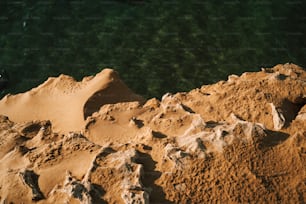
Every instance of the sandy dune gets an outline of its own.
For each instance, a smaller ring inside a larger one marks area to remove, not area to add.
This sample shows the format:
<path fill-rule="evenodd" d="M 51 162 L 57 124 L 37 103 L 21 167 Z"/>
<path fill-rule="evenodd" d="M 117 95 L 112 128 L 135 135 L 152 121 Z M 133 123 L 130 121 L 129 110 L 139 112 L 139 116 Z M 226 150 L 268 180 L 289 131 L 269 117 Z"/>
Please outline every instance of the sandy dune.
<path fill-rule="evenodd" d="M 13 95 L 9 95 L 3 98 L 0 102 L 0 114 L 9 116 L 12 121 L 19 122 L 38 120 L 49 120 L 51 121 L 55 131 L 59 132 L 80 131 L 84 126 L 84 120 L 94 112 L 98 111 L 102 105 L 112 103 L 134 101 L 144 101 L 141 97 L 133 93 L 119 78 L 116 72 L 110 69 L 105 69 L 94 77 L 85 77 L 82 82 L 77 82 L 71 76 L 61 75 L 56 78 L 50 78 L 40 86 L 22 94 Z"/>
<path fill-rule="evenodd" d="M 0 203 L 187 203 L 306 203 L 306 71 L 292 63 L 263 69 L 259 72 L 245 73 L 240 76 L 230 75 L 227 80 L 211 85 L 206 85 L 187 93 L 165 94 L 161 100 L 155 99 L 145 100 L 131 91 L 120 79 L 114 70 L 105 69 L 93 77 L 84 78 L 81 82 L 77 82 L 70 77 L 62 75 L 56 78 L 50 78 L 44 83 L 28 92 L 4 97 L 0 102 L 0 182 Z"/>

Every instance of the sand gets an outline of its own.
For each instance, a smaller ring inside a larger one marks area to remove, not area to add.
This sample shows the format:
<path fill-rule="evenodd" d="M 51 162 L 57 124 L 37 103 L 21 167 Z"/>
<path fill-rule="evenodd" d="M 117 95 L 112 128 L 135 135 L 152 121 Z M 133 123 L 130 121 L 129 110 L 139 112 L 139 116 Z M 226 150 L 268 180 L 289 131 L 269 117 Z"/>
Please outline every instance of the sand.
<path fill-rule="evenodd" d="M 50 120 L 55 131 L 67 133 L 70 131 L 81 131 L 84 127 L 84 120 L 93 113 L 99 110 L 102 105 L 110 103 L 137 101 L 143 101 L 142 97 L 135 94 L 120 80 L 118 74 L 114 71 L 110 69 L 105 69 L 93 77 L 86 77 L 80 82 L 75 81 L 72 77 L 65 75 L 61 75 L 56 78 L 50 78 L 41 85 L 25 93 L 14 95 L 8 95 L 3 98 L 0 103 L 1 114 L 9 116 L 14 122 L 20 122 L 36 120 Z"/>
<path fill-rule="evenodd" d="M 227 80 L 210 85 L 205 85 L 189 92 L 172 94 L 167 93 L 159 100 L 154 98 L 146 100 L 131 91 L 120 79 L 117 73 L 110 69 L 105 69 L 93 77 L 87 77 L 79 82 L 66 75 L 48 79 L 45 83 L 25 93 L 5 96 L 0 102 L 0 203 L 306 203 L 306 71 L 294 64 L 281 64 L 271 68 L 262 68 L 260 72 L 245 73 L 240 76 L 230 75 Z"/>

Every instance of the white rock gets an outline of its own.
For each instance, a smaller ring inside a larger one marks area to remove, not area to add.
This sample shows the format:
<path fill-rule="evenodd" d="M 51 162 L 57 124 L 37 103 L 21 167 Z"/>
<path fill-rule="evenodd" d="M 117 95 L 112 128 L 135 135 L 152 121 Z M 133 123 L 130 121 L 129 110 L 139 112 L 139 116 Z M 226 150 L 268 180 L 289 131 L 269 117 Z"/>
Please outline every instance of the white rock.
<path fill-rule="evenodd" d="M 122 194 L 122 196 L 121 196 L 124 202 L 125 203 L 132 204 L 149 204 L 149 194 L 147 192 L 143 191 L 139 191 L 135 190 L 131 191 L 132 190 L 125 189 Z"/>
<path fill-rule="evenodd" d="M 228 78 L 228 80 L 226 80 L 230 83 L 231 83 L 237 80 L 238 78 L 239 80 L 239 76 L 237 75 L 231 74 L 233 75 L 229 75 Z"/>
<path fill-rule="evenodd" d="M 284 117 L 280 108 L 276 108 L 274 104 L 272 103 L 270 103 L 271 109 L 273 120 L 274 128 L 275 130 L 279 130 L 282 129 L 282 128 L 285 124 L 285 117 Z"/>

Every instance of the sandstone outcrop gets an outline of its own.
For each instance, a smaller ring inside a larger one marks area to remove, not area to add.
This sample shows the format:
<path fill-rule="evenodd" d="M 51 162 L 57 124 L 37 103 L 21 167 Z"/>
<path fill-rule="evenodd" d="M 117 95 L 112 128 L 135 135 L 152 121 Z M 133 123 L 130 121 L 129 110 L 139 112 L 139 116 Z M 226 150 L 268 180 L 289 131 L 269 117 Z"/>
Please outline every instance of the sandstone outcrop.
<path fill-rule="evenodd" d="M 186 93 L 165 94 L 161 100 L 151 99 L 146 101 L 126 87 L 114 71 L 107 69 L 93 77 L 86 78 L 81 82 L 77 82 L 66 76 L 50 79 L 40 86 L 26 93 L 4 97 L 0 102 L 0 182 L 0 203 L 170 203 L 306 203 L 306 71 L 292 63 L 263 69 L 259 72 L 245 73 L 240 76 L 229 76 L 229 80 L 203 86 Z"/>

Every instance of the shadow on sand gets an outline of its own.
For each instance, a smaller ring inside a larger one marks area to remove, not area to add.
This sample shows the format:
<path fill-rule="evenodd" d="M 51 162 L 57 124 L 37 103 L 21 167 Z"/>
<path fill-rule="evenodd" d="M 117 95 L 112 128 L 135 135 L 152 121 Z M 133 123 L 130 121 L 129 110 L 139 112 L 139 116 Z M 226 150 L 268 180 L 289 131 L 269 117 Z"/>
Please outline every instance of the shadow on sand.
<path fill-rule="evenodd" d="M 155 171 L 157 161 L 156 163 L 152 158 L 151 155 L 144 153 L 138 151 L 139 157 L 137 158 L 135 162 L 143 165 L 144 173 L 144 175 L 141 180 L 143 184 L 145 187 L 150 189 L 151 190 L 150 195 L 150 203 L 159 204 L 157 203 L 170 204 L 174 202 L 171 202 L 165 198 L 165 194 L 162 187 L 155 184 L 155 181 L 160 177 L 162 173 L 159 171 Z"/>

